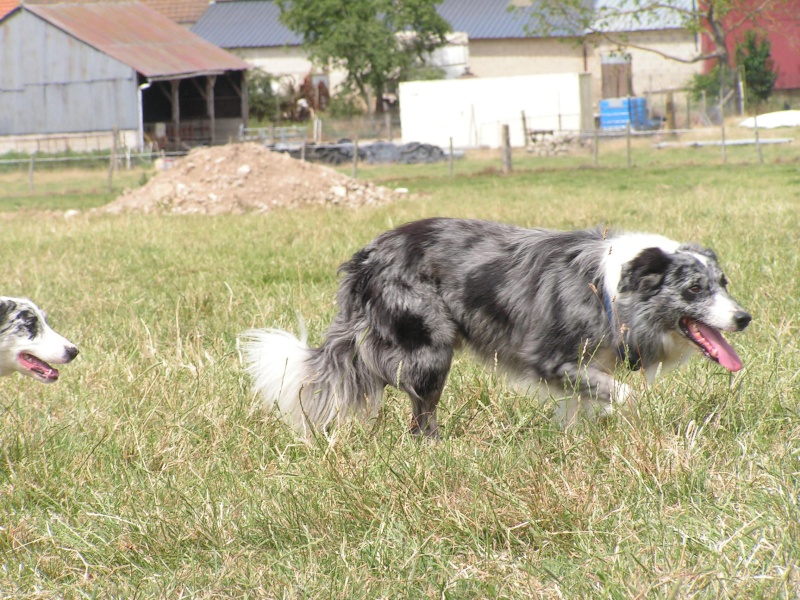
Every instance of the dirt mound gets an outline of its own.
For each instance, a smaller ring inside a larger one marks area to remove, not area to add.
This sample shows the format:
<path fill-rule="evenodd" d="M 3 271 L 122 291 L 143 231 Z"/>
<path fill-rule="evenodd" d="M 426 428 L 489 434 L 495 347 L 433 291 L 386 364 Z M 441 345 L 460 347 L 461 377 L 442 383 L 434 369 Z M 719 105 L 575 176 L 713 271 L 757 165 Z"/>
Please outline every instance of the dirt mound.
<path fill-rule="evenodd" d="M 175 160 L 169 168 L 161 171 L 140 188 L 127 191 L 115 201 L 105 206 L 102 210 L 115 213 L 128 211 L 185 214 L 238 214 L 250 212 L 266 212 L 277 207 L 294 208 L 306 205 L 338 205 L 352 207 L 383 204 L 396 200 L 398 194 L 388 189 L 348 177 L 326 167 L 296 160 L 285 154 L 272 152 L 255 142 L 193 149 L 186 157 Z"/>

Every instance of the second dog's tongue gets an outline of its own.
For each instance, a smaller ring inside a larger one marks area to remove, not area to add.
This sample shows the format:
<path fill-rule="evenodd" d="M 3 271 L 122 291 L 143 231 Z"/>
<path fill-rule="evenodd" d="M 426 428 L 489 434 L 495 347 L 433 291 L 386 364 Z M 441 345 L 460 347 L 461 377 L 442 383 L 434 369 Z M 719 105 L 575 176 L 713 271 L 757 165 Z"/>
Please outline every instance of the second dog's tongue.
<path fill-rule="evenodd" d="M 706 340 L 717 352 L 716 357 L 720 365 L 733 372 L 739 371 L 743 366 L 742 362 L 733 348 L 724 338 L 720 332 L 699 322 L 698 321 L 697 326 L 701 334 Z"/>

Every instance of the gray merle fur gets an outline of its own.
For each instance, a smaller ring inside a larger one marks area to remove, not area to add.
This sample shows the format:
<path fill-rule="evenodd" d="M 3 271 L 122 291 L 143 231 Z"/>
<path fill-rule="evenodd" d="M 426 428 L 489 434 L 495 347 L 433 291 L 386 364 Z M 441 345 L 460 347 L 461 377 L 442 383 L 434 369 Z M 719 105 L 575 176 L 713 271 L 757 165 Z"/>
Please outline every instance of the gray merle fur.
<path fill-rule="evenodd" d="M 730 331 L 746 328 L 751 318 L 727 295 L 726 281 L 712 252 L 693 245 L 681 246 L 662 237 L 663 244 L 639 248 L 637 238 L 596 229 L 566 232 L 524 228 L 484 221 L 436 218 L 409 223 L 379 236 L 340 267 L 341 282 L 337 298 L 339 309 L 320 348 L 307 348 L 304 343 L 276 330 L 252 332 L 245 346 L 249 370 L 264 398 L 304 430 L 308 426 L 325 429 L 351 413 L 375 413 L 386 384 L 399 388 L 411 398 L 413 433 L 437 436 L 436 410 L 456 349 L 465 345 L 480 359 L 535 387 L 544 384 L 549 394 L 571 396 L 606 408 L 629 391 L 612 376 L 617 364 L 654 373 L 658 365 L 675 366 L 699 345 L 680 329 L 681 318 Z M 619 266 L 608 257 L 633 244 L 635 252 Z M 609 281 L 619 281 L 614 289 L 608 289 Z M 282 352 L 282 344 L 288 344 L 292 351 Z"/>

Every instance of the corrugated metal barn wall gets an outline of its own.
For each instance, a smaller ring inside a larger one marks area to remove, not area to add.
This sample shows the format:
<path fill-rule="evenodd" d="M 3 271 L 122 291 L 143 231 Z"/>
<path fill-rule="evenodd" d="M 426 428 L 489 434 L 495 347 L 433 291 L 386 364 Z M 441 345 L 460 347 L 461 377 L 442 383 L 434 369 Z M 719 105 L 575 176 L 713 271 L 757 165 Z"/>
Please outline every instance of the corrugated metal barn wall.
<path fill-rule="evenodd" d="M 21 10 L 4 20 L 0 27 L 0 135 L 50 134 L 119 129 L 136 129 L 138 125 L 137 87 L 136 74 L 132 68 L 81 42 L 25 10 Z"/>

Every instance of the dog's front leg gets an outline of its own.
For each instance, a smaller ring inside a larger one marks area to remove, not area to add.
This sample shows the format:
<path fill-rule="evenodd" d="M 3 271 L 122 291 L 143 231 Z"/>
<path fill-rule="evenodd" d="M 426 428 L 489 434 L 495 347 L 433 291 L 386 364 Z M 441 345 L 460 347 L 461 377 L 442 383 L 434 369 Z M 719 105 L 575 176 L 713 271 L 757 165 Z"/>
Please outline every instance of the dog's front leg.
<path fill-rule="evenodd" d="M 555 414 L 560 423 L 566 427 L 573 425 L 582 417 L 592 420 L 611 416 L 614 412 L 614 405 L 626 404 L 631 398 L 632 390 L 628 385 L 618 381 L 604 369 L 590 366 L 576 369 L 572 372 L 565 368 L 565 378 L 557 382 L 548 382 L 548 388 L 553 389 L 554 385 L 560 385 L 566 393 L 563 399 L 557 403 Z"/>

